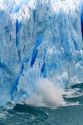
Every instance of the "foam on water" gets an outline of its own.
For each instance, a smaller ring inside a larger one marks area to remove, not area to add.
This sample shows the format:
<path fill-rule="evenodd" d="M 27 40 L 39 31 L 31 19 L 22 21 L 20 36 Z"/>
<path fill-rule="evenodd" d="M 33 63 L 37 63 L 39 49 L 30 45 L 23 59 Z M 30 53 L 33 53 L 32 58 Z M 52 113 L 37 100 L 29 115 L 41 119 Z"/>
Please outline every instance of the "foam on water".
<path fill-rule="evenodd" d="M 55 85 L 50 81 L 47 79 L 39 79 L 37 86 L 37 95 L 31 95 L 33 96 L 29 99 L 26 99 L 25 103 L 28 104 L 33 104 L 41 106 L 58 106 L 65 105 L 65 102 L 63 98 L 64 89 L 61 88 L 56 85 Z"/>

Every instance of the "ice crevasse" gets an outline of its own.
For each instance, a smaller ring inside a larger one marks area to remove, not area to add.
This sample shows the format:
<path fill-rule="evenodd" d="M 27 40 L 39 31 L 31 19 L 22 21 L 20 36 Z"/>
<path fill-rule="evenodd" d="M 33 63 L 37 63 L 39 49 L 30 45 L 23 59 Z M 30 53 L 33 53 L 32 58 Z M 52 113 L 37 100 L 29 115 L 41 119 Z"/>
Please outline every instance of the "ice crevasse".
<path fill-rule="evenodd" d="M 42 78 L 47 79 L 52 82 L 56 85 L 56 84 L 61 87 L 65 88 L 77 83 L 82 83 L 83 81 L 83 6 L 82 8 L 83 3 L 82 0 L 4 0 L 0 1 L 0 105 L 2 105 L 8 101 L 11 100 L 21 100 L 27 97 L 30 97 L 32 94 L 37 92 L 36 87 L 38 83 L 38 80 Z"/>

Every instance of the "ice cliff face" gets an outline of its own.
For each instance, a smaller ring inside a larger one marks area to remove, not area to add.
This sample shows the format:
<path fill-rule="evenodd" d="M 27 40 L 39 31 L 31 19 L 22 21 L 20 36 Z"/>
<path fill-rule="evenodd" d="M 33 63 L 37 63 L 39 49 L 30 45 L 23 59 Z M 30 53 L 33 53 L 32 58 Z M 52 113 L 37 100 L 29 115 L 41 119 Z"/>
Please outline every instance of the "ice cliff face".
<path fill-rule="evenodd" d="M 80 83 L 83 82 L 83 26 L 83 10 L 82 5 L 83 5 L 81 0 L 4 0 L 0 2 L 0 104 L 2 104 L 6 102 L 11 99 L 18 100 L 28 97 L 29 97 L 34 93 L 36 92 L 36 86 L 38 83 L 39 78 L 43 78 L 47 79 L 57 85 L 64 88 L 76 83 Z"/>
<path fill-rule="evenodd" d="M 81 5 L 82 5 L 81 17 L 81 24 L 82 34 L 82 38 L 83 36 L 83 1 Z"/>

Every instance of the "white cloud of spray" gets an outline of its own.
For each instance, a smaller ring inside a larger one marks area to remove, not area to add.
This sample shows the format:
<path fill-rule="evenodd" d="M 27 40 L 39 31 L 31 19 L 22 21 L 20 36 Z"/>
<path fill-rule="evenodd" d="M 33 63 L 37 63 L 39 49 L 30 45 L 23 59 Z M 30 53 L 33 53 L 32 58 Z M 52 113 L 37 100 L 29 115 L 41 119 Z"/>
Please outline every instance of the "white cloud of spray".
<path fill-rule="evenodd" d="M 47 79 L 42 79 L 44 78 L 38 80 L 37 89 L 37 94 L 33 94 L 33 96 L 25 100 L 26 105 L 27 104 L 31 104 L 37 106 L 60 106 L 65 105 L 65 102 L 63 98 L 64 90 L 63 89 L 58 87 L 58 86 L 55 85 Z"/>

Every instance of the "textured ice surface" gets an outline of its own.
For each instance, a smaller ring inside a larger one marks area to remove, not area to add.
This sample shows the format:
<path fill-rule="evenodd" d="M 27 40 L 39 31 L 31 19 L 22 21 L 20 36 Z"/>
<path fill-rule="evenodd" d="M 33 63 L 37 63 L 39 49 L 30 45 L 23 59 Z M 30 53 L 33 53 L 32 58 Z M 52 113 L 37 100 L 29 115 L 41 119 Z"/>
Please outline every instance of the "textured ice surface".
<path fill-rule="evenodd" d="M 83 9 L 82 5 L 83 5 L 81 0 L 2 0 L 0 3 L 0 103 L 1 105 L 8 101 L 12 99 L 15 100 L 22 100 L 27 97 L 30 97 L 33 93 L 37 93 L 36 87 L 38 83 L 37 81 L 41 78 L 43 78 L 47 79 L 57 85 L 64 88 L 76 83 L 79 83 L 83 82 L 83 26 Z"/>

